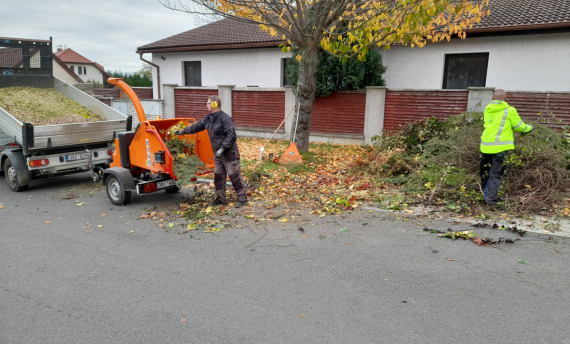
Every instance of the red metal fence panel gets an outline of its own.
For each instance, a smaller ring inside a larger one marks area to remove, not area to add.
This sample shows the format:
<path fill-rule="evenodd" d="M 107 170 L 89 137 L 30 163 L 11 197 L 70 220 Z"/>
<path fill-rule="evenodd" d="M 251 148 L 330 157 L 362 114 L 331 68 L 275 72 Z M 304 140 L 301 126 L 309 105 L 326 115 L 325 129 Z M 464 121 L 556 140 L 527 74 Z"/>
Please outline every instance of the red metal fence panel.
<path fill-rule="evenodd" d="M 153 88 L 151 87 L 132 87 L 133 90 L 141 100 L 144 99 L 153 99 Z"/>
<path fill-rule="evenodd" d="M 336 91 L 328 97 L 319 97 L 314 100 L 311 118 L 311 132 L 315 133 L 336 134 L 349 134 L 364 135 L 366 93 L 361 91 Z"/>
<path fill-rule="evenodd" d="M 391 131 L 397 131 L 401 124 L 410 122 L 414 122 L 431 117 L 446 118 L 452 115 L 463 113 L 467 110 L 468 91 L 393 91 L 387 90 L 386 96 L 385 109 L 384 130 Z"/>
<path fill-rule="evenodd" d="M 285 91 L 232 91 L 232 116 L 236 127 L 265 128 L 275 130 L 281 123 L 285 116 Z"/>
<path fill-rule="evenodd" d="M 120 89 L 118 88 L 94 88 L 93 91 L 95 95 L 111 97 L 118 98 L 120 97 Z"/>
<path fill-rule="evenodd" d="M 506 100 L 509 105 L 516 108 L 520 116 L 526 121 L 536 122 L 540 119 L 537 115 L 540 113 L 545 119 L 551 119 L 551 125 L 559 128 L 570 125 L 570 93 L 540 93 L 518 92 L 507 92 L 507 96 Z M 560 122 L 556 121 L 560 118 Z"/>
<path fill-rule="evenodd" d="M 218 94 L 218 90 L 186 89 L 175 89 L 175 118 L 195 118 L 196 120 L 200 120 L 206 116 L 208 112 L 207 109 L 207 97 Z"/>

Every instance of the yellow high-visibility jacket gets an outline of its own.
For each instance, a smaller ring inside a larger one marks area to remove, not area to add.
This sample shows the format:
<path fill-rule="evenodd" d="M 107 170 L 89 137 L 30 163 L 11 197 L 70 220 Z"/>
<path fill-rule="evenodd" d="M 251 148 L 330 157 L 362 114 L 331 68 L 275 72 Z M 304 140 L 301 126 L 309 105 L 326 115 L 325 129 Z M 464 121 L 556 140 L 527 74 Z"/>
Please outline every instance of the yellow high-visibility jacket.
<path fill-rule="evenodd" d="M 505 101 L 498 100 L 494 100 L 485 108 L 484 117 L 484 125 L 485 129 L 482 135 L 480 149 L 482 153 L 493 154 L 508 150 L 514 149 L 514 140 L 513 131 L 526 133 L 531 131 L 533 127 L 524 123 L 521 119 L 514 107 L 510 107 Z"/>

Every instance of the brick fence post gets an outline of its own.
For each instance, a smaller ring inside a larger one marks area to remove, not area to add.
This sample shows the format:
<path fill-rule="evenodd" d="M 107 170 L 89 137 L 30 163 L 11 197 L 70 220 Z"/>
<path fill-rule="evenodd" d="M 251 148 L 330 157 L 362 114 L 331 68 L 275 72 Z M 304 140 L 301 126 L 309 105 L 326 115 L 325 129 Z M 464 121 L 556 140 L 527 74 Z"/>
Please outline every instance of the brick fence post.
<path fill-rule="evenodd" d="M 163 88 L 163 111 L 165 119 L 171 119 L 175 118 L 175 88 L 179 84 L 162 84 Z"/>
<path fill-rule="evenodd" d="M 366 86 L 366 93 L 365 115 L 364 132 L 364 144 L 372 144 L 371 138 L 381 133 L 384 125 L 385 103 L 387 87 L 383 86 Z"/>
<path fill-rule="evenodd" d="M 234 85 L 218 85 L 218 95 L 222 101 L 222 104 L 221 109 L 227 114 L 231 117 L 233 117 L 232 112 L 232 89 L 236 86 Z"/>
<path fill-rule="evenodd" d="M 487 105 L 492 101 L 492 96 L 494 92 L 495 88 L 489 87 L 468 87 L 468 95 L 467 112 L 482 112 Z"/>

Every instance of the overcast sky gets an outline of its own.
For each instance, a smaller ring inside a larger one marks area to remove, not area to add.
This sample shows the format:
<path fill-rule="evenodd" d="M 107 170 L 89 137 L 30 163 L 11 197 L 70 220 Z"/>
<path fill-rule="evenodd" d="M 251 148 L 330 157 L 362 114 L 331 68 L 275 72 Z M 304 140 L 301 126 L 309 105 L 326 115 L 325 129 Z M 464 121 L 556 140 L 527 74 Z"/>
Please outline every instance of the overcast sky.
<path fill-rule="evenodd" d="M 205 24 L 205 20 L 186 13 L 178 12 L 165 8 L 156 0 L 0 0 L 0 37 L 43 39 L 53 38 L 54 50 L 58 45 L 67 46 L 87 58 L 104 66 L 106 70 L 136 71 L 142 67 L 142 62 L 135 52 L 137 47 L 186 31 Z M 144 58 L 150 60 L 152 54 L 144 54 Z"/>

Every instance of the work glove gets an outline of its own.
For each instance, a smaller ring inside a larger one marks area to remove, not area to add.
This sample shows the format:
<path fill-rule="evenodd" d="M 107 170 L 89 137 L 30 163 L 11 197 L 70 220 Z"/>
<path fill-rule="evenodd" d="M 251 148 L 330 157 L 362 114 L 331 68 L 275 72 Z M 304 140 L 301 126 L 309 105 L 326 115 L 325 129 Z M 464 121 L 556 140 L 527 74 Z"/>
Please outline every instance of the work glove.
<path fill-rule="evenodd" d="M 216 153 L 216 157 L 219 157 L 217 158 L 221 157 L 222 153 L 223 155 L 224 149 L 225 148 L 220 148 Z"/>
<path fill-rule="evenodd" d="M 183 135 L 184 133 L 184 131 L 182 130 L 177 130 L 173 133 L 175 133 L 175 135 Z"/>

